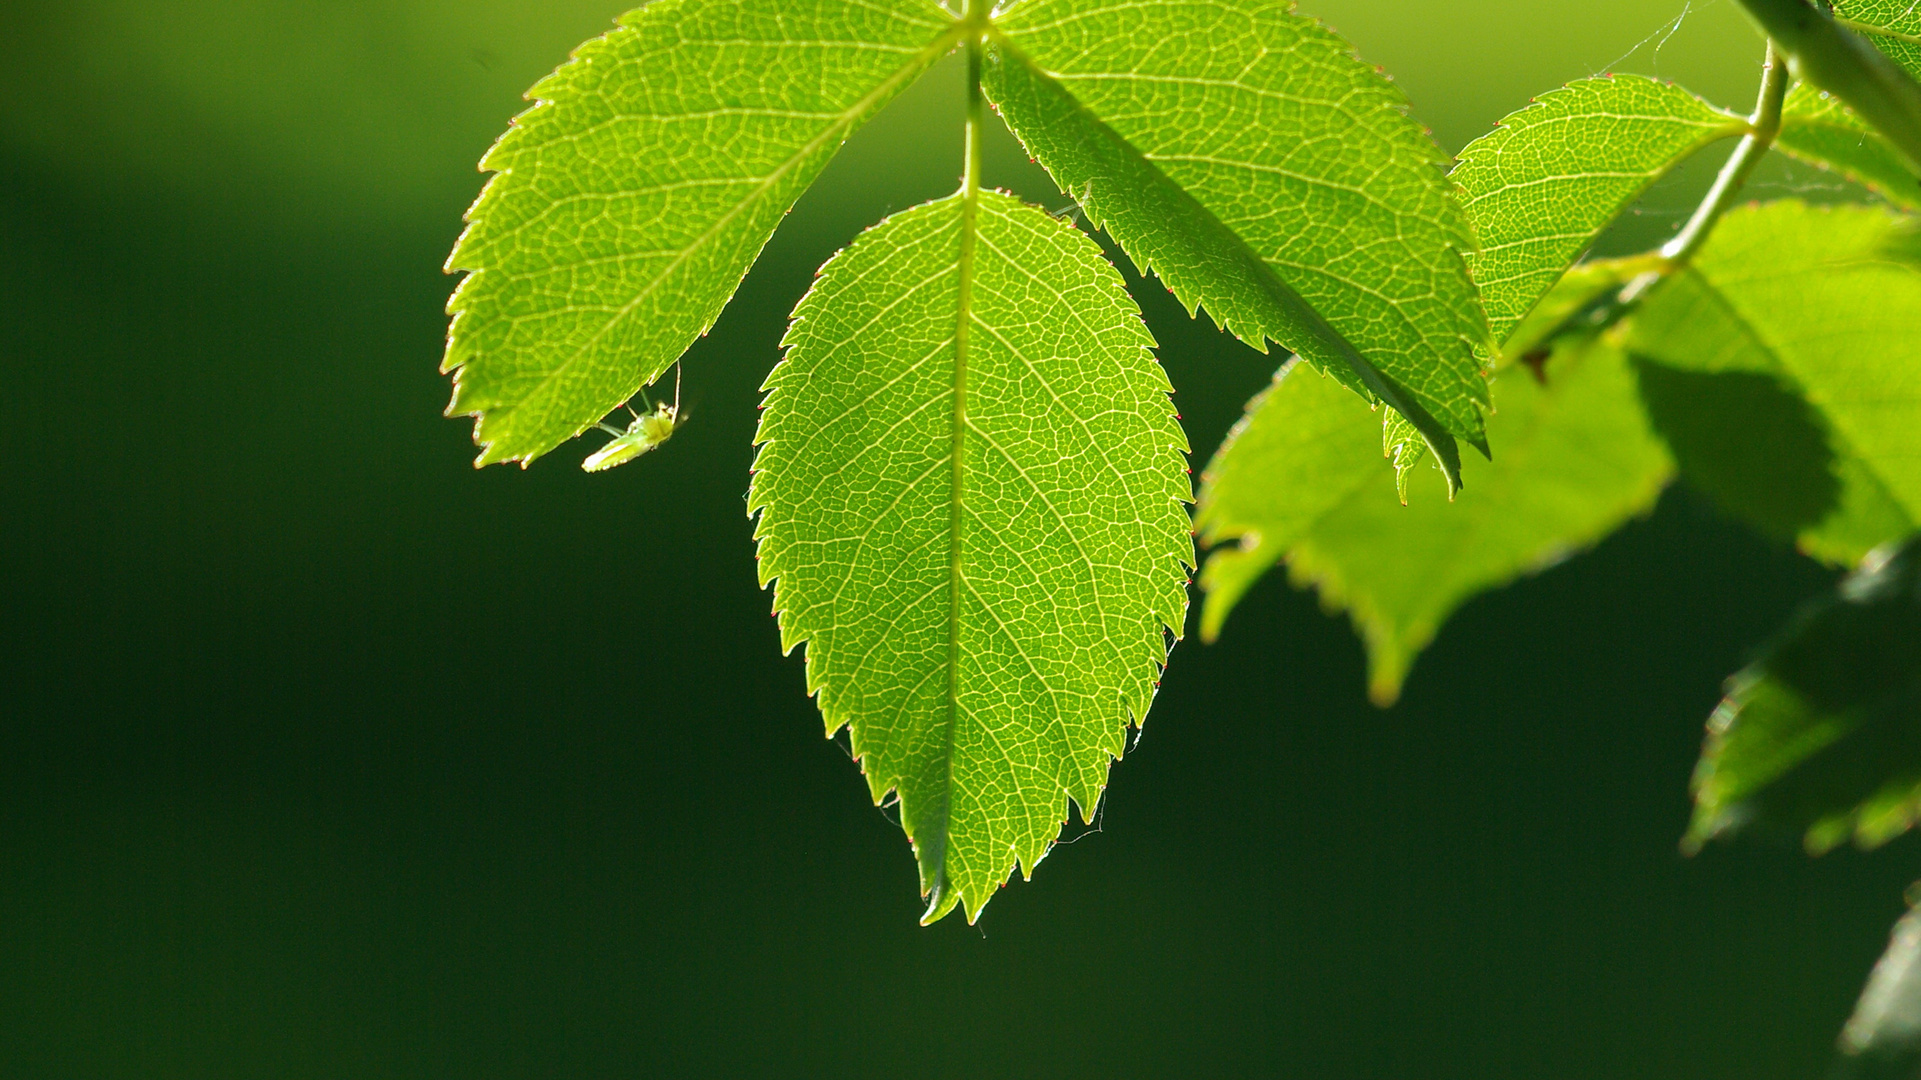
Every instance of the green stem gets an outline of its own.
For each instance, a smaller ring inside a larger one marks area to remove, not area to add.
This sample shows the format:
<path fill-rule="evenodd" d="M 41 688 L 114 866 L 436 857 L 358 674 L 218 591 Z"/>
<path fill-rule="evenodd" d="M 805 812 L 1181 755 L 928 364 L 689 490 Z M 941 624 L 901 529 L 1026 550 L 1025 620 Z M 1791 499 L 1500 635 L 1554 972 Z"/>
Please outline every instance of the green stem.
<path fill-rule="evenodd" d="M 1749 131 L 1725 164 L 1714 184 L 1682 231 L 1660 249 L 1660 255 L 1677 269 L 1688 264 L 1704 244 L 1718 221 L 1733 205 L 1755 168 L 1767 153 L 1780 131 L 1783 103 L 1790 79 L 1786 57 L 1770 41 L 1764 66 L 1762 84 L 1755 110 L 1749 120 Z"/>
<path fill-rule="evenodd" d="M 1841 24 L 1827 12 L 1805 0 L 1738 0 L 1755 22 L 1792 58 L 1797 76 L 1838 96 L 1885 136 L 1921 171 L 1921 83 L 1859 34 Z"/>

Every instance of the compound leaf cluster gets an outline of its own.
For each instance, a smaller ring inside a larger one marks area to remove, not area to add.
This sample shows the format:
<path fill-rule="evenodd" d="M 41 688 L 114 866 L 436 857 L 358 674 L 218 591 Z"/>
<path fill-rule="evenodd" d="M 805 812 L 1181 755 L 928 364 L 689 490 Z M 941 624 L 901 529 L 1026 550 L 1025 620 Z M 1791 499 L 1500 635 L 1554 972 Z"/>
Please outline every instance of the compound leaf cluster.
<path fill-rule="evenodd" d="M 1351 409 L 1386 403 L 1389 438 L 1458 478 L 1457 437 L 1484 447 L 1488 324 L 1467 266 L 1474 238 L 1436 148 L 1387 79 L 1325 28 L 1274 0 L 1180 0 L 1153 4 L 1028 0 L 994 11 L 976 0 L 659 0 L 627 15 L 531 92 L 536 103 L 482 162 L 494 173 L 448 266 L 461 272 L 444 368 L 456 376 L 451 413 L 475 415 L 479 463 L 532 460 L 588 429 L 671 367 L 716 318 L 782 218 L 850 134 L 950 51 L 966 51 L 975 101 L 991 100 L 1061 185 L 1138 265 L 1260 349 L 1276 341 L 1342 380 Z M 769 378 L 750 507 L 787 649 L 806 643 L 809 682 L 831 731 L 845 727 L 877 801 L 896 793 L 934 919 L 959 905 L 971 920 L 1015 868 L 1032 872 L 1073 804 L 1093 814 L 1128 725 L 1141 723 L 1184 615 L 1191 548 L 1182 437 L 1145 327 L 1096 245 L 1069 226 L 981 186 L 973 150 L 960 193 L 883 221 L 831 262 L 795 313 L 784 360 Z"/>
<path fill-rule="evenodd" d="M 1139 311 L 1093 239 L 981 182 L 978 131 L 990 103 L 1042 167 L 1136 266 L 1253 347 L 1293 353 L 1206 470 L 1196 524 L 1210 544 L 1202 631 L 1211 639 L 1252 584 L 1277 564 L 1352 615 L 1369 647 L 1373 698 L 1392 702 L 1419 653 L 1460 603 L 1590 545 L 1647 508 L 1677 473 L 1735 517 L 1842 565 L 1921 526 L 1921 270 L 1921 179 L 1893 115 L 1772 78 L 1752 119 L 1718 109 L 1674 85 L 1628 75 L 1584 80 L 1543 96 L 1448 163 L 1386 77 L 1285 0 L 788 0 L 653 0 L 533 88 L 534 103 L 482 162 L 493 173 L 447 266 L 468 273 L 449 303 L 450 413 L 474 416 L 480 463 L 533 460 L 587 430 L 665 372 L 714 322 L 785 215 L 850 135 L 950 52 L 968 57 L 967 169 L 959 192 L 877 223 L 828 263 L 797 309 L 766 391 L 749 505 L 785 648 L 806 647 L 808 684 L 831 732 L 845 727 L 875 800 L 897 796 L 932 921 L 959 907 L 971 921 L 1015 869 L 1032 874 L 1073 805 L 1089 818 L 1183 628 L 1192 548 L 1184 438 Z M 1914 816 L 1907 778 L 1847 772 L 1895 714 L 1911 717 L 1910 666 L 1848 667 L 1833 651 L 1857 623 L 1905 642 L 1911 549 L 1873 564 L 1734 685 L 1702 765 L 1695 841 L 1757 815 L 1874 840 Z M 1628 259 L 1582 260 L 1646 188 L 1703 148 L 1738 136 L 1725 184 L 1771 144 L 1868 187 L 1895 208 L 1705 205 L 1686 240 Z M 1837 0 L 1834 15 L 1911 72 L 1921 72 L 1921 15 L 1909 0 Z M 1903 79 L 1887 59 L 1855 41 L 1855 61 Z M 1921 754 L 1884 759 L 1921 777 Z"/>
<path fill-rule="evenodd" d="M 1466 149 L 1454 171 L 1483 247 L 1469 256 L 1502 346 L 1488 431 L 1494 464 L 1467 468 L 1459 513 L 1430 520 L 1417 504 L 1403 509 L 1356 464 L 1369 442 L 1362 425 L 1331 430 L 1333 402 L 1314 402 L 1314 388 L 1288 378 L 1258 398 L 1205 475 L 1198 517 L 1207 543 L 1238 542 L 1211 553 L 1203 572 L 1203 634 L 1213 636 L 1256 579 L 1284 560 L 1295 584 L 1319 588 L 1325 604 L 1350 610 L 1369 648 L 1375 700 L 1392 701 L 1415 656 L 1458 603 L 1594 542 L 1650 506 L 1674 469 L 1726 511 L 1822 560 L 1844 565 L 1921 526 L 1921 334 L 1921 247 L 1911 215 L 1855 205 L 1818 210 L 1790 200 L 1726 213 L 1699 252 L 1682 264 L 1660 254 L 1578 263 L 1600 233 L 1658 177 L 1716 140 L 1751 132 L 1750 124 L 1666 83 L 1623 76 L 1582 81 L 1545 96 Z M 1838 102 L 1802 87 L 1788 97 L 1781 130 L 1794 153 L 1890 191 L 1915 179 L 1881 137 Z M 1404 473 L 1416 456 L 1390 422 L 1384 451 Z M 1539 502 L 1535 508 L 1501 504 L 1510 489 Z M 1478 473 L 1498 496 L 1482 501 L 1470 490 Z M 1311 440 L 1339 440 L 1338 467 Z"/>

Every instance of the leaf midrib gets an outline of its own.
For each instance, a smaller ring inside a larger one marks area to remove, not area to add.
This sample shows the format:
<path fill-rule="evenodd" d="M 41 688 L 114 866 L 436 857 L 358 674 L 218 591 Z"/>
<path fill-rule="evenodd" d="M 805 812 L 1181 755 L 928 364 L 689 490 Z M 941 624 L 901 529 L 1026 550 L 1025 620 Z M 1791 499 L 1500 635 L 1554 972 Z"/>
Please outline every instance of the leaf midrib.
<path fill-rule="evenodd" d="M 1834 22 L 1864 35 L 1874 37 L 1884 37 L 1912 44 L 1921 45 L 1921 35 L 1897 31 L 1891 28 L 1842 17 L 1836 17 Z"/>
<path fill-rule="evenodd" d="M 964 175 L 961 193 L 955 338 L 950 438 L 949 557 L 948 577 L 947 722 L 941 751 L 946 774 L 939 818 L 939 859 L 930 890 L 928 913 L 930 917 L 946 905 L 954 790 L 954 754 L 961 715 L 960 688 L 961 650 L 961 596 L 964 582 L 965 454 L 968 423 L 967 374 L 974 318 L 972 310 L 978 257 L 980 201 L 979 176 L 979 39 L 969 44 L 971 94 Z"/>

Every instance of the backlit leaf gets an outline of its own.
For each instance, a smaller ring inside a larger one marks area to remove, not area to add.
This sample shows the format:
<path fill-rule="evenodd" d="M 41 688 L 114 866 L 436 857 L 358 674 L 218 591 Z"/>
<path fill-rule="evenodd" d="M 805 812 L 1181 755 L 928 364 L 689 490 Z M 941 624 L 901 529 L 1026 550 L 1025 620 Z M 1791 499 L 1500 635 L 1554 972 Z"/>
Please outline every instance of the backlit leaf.
<path fill-rule="evenodd" d="M 951 17 L 928 0 L 659 0 L 623 17 L 621 28 L 581 46 L 573 59 L 528 92 L 537 102 L 489 152 L 481 166 L 496 173 L 468 216 L 470 226 L 447 263 L 450 271 L 471 271 L 448 303 L 453 318 L 443 369 L 457 375 L 449 413 L 477 415 L 478 463 L 531 460 L 581 432 L 664 372 L 716 318 L 783 216 L 854 130 L 958 41 Z"/>
<path fill-rule="evenodd" d="M 1687 478 L 1729 512 L 1828 561 L 1850 565 L 1872 547 L 1905 534 L 1921 522 L 1921 297 L 1921 273 L 1912 218 L 1858 205 L 1816 209 L 1791 201 L 1738 210 L 1727 215 L 1690 269 L 1662 284 L 1635 315 L 1628 338 L 1648 408 Z"/>
<path fill-rule="evenodd" d="M 992 192 L 980 195 L 977 253 L 964 259 L 965 201 L 957 196 L 889 217 L 832 260 L 794 314 L 786 357 L 769 377 L 749 509 L 757 511 L 762 583 L 773 581 L 785 648 L 806 642 L 809 683 L 831 732 L 846 724 L 876 801 L 898 791 L 902 824 L 915 845 L 931 921 L 961 903 L 971 921 L 1016 865 L 1029 875 L 1057 836 L 1070 799 L 1091 818 L 1127 728 L 1145 717 L 1169 643 L 1184 621 L 1186 569 L 1193 562 L 1183 438 L 1137 309 L 1091 239 L 1042 212 Z"/>
<path fill-rule="evenodd" d="M 1026 0 L 999 19 L 985 84 L 989 94 L 1030 152 L 1142 269 L 1154 271 L 1191 311 L 1203 306 L 1221 324 L 1257 348 L 1275 340 L 1371 399 L 1383 399 L 1414 421 L 1453 469 L 1453 435 L 1481 444 L 1486 388 L 1474 353 L 1488 342 L 1485 319 L 1462 258 L 1473 237 L 1441 171 L 1445 157 L 1412 119 L 1399 92 L 1337 37 L 1281 0 L 1173 0 L 1161 3 L 1114 3 L 1109 0 Z"/>
<path fill-rule="evenodd" d="M 1865 36 L 1917 78 L 1921 78 L 1921 6 L 1910 0 L 1834 0 L 1832 7 L 1838 21 Z"/>
<path fill-rule="evenodd" d="M 1544 384 L 1523 364 L 1505 369 L 1494 383 L 1500 409 L 1489 417 L 1489 438 L 1497 452 L 1492 462 L 1466 460 L 1467 482 L 1455 503 L 1415 497 L 1404 507 L 1379 477 L 1376 436 L 1364 405 L 1298 368 L 1284 370 L 1222 447 L 1204 477 L 1197 522 L 1209 544 L 1239 543 L 1210 553 L 1204 572 L 1203 637 L 1212 639 L 1250 584 L 1284 558 L 1295 586 L 1314 585 L 1328 607 L 1348 609 L 1369 649 L 1371 695 L 1382 705 L 1395 700 L 1414 658 L 1458 606 L 1475 595 L 1546 566 L 1598 540 L 1651 506 L 1672 471 L 1668 458 L 1646 427 L 1623 356 L 1601 341 L 1560 349 L 1543 367 Z M 1432 484 L 1432 470 L 1414 474 Z"/>
<path fill-rule="evenodd" d="M 1784 104 L 1782 126 L 1775 144 L 1790 155 L 1834 170 L 1893 201 L 1909 207 L 1921 207 L 1921 180 L 1885 138 L 1835 97 L 1806 83 L 1791 90 Z"/>
<path fill-rule="evenodd" d="M 1482 246 L 1468 260 L 1482 290 L 1495 340 L 1503 341 L 1582 253 L 1649 185 L 1705 145 L 1746 131 L 1746 121 L 1713 107 L 1672 84 L 1626 75 L 1583 80 L 1542 96 L 1536 103 L 1505 118 L 1497 129 L 1466 147 L 1451 177 L 1461 186 Z"/>

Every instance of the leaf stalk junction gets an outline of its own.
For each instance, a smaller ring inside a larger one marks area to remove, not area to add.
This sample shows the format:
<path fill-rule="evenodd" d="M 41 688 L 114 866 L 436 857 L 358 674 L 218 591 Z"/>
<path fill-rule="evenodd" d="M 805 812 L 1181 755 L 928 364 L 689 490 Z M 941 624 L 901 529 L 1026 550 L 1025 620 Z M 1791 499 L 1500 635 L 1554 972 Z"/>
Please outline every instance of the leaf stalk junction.
<path fill-rule="evenodd" d="M 1657 250 L 1621 262 L 1649 267 L 1633 278 L 1598 311 L 1577 313 L 1547 338 L 1552 338 L 1578 317 L 1586 320 L 1598 331 L 1605 331 L 1633 311 L 1652 288 L 1671 275 L 1684 270 L 1705 245 L 1722 217 L 1732 208 L 1755 169 L 1772 147 L 1781 130 L 1783 106 L 1792 78 L 1788 54 L 1771 38 L 1764 59 L 1762 80 L 1755 108 L 1747 122 L 1747 131 L 1680 232 Z"/>

